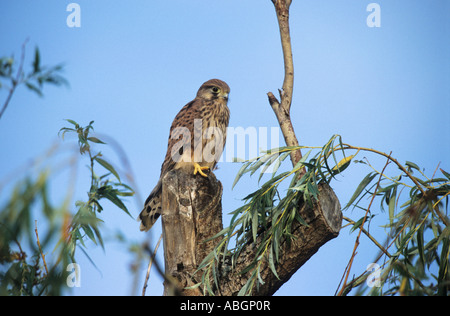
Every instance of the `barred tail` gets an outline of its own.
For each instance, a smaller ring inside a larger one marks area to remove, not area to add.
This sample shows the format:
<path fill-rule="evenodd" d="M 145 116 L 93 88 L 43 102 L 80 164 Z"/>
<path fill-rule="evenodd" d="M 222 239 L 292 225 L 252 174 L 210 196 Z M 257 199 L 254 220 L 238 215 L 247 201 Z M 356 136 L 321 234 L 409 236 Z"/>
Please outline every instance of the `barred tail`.
<path fill-rule="evenodd" d="M 158 183 L 149 196 L 145 202 L 145 205 L 139 216 L 139 220 L 141 221 L 140 228 L 141 231 L 148 231 L 154 224 L 161 215 L 161 181 L 158 181 Z"/>

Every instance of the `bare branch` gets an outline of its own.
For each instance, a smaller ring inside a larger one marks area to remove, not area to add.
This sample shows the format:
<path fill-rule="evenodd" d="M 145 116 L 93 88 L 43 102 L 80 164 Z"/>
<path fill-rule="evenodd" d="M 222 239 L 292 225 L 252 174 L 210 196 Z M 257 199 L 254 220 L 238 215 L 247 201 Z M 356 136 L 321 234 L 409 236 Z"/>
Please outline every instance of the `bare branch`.
<path fill-rule="evenodd" d="M 35 236 L 36 234 L 37 244 L 39 249 L 43 262 L 46 273 L 47 276 L 48 274 L 48 269 L 47 264 L 45 258 L 45 256 L 42 250 L 41 245 L 39 238 L 37 224 L 37 220 L 35 220 Z"/>
<path fill-rule="evenodd" d="M 285 75 L 282 88 L 282 93 L 281 104 L 284 109 L 288 114 L 290 110 L 293 92 L 294 78 L 294 71 L 292 50 L 291 43 L 289 23 L 289 10 L 290 2 L 286 4 L 287 0 L 279 0 L 274 3 L 280 32 L 284 61 Z"/>
<path fill-rule="evenodd" d="M 371 206 L 374 200 L 377 195 L 378 189 L 382 180 L 382 176 L 384 172 L 384 171 L 389 164 L 391 159 L 391 156 L 392 152 L 388 155 L 388 159 L 381 173 L 371 200 L 367 209 L 364 217 L 362 223 L 361 223 L 359 232 L 357 236 L 352 254 L 348 264 L 344 272 L 345 278 L 341 289 L 338 294 L 338 296 L 342 296 L 346 287 L 347 287 L 347 281 L 350 273 L 354 258 L 355 258 L 357 252 L 356 251 L 360 243 L 359 241 L 363 228 L 364 225 L 368 216 Z"/>
<path fill-rule="evenodd" d="M 269 102 L 277 118 L 287 146 L 298 146 L 299 144 L 298 140 L 295 134 L 293 126 L 290 117 L 290 111 L 293 93 L 294 79 L 294 71 L 292 51 L 289 24 L 289 8 L 291 4 L 292 0 L 272 0 L 275 7 L 278 22 L 283 53 L 285 74 L 283 83 L 282 90 L 279 90 L 280 94 L 280 101 L 275 97 L 272 92 L 268 93 Z M 301 150 L 291 152 L 291 161 L 294 167 L 302 157 Z M 299 177 L 306 173 L 305 169 L 301 169 Z"/>
<path fill-rule="evenodd" d="M 145 277 L 144 285 L 142 291 L 142 296 L 145 296 L 147 287 L 148 287 L 148 282 L 150 275 L 151 268 L 153 264 L 158 249 L 163 235 L 161 234 L 159 239 L 157 243 L 153 252 L 153 255 L 151 256 L 147 270 L 146 279 Z"/>

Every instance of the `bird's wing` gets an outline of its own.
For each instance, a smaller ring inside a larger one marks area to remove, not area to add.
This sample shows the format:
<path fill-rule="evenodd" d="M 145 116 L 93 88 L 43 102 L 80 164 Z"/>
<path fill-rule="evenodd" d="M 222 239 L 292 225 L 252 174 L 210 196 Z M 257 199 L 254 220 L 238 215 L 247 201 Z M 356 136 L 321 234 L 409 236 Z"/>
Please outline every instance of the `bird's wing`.
<path fill-rule="evenodd" d="M 201 112 L 200 112 L 202 100 L 198 98 L 196 98 L 184 106 L 175 117 L 170 129 L 167 152 L 161 168 L 161 179 L 165 174 L 165 173 L 171 170 L 175 167 L 176 163 L 172 157 L 172 149 L 179 150 L 187 144 L 187 146 L 191 146 L 191 154 L 193 150 L 194 124 L 194 119 L 201 119 Z M 183 136 L 183 131 L 188 131 L 190 135 L 190 139 Z"/>

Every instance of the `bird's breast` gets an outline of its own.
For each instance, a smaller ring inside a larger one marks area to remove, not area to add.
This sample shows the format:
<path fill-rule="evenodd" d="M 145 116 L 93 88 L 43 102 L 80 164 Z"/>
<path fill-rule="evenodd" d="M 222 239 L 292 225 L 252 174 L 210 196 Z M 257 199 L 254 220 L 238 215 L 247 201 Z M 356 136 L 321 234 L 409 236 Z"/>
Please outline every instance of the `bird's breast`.
<path fill-rule="evenodd" d="M 227 106 L 226 101 L 221 101 L 215 100 L 210 103 L 206 103 L 202 111 L 203 130 L 210 127 L 217 127 L 225 131 L 228 125 L 229 121 L 230 112 Z"/>

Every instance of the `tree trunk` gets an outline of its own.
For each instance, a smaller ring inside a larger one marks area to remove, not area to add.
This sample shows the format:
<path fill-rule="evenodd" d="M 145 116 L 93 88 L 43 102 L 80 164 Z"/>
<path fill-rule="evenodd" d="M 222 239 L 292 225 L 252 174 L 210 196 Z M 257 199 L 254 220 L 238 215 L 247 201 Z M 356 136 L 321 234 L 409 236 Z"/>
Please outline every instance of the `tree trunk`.
<path fill-rule="evenodd" d="M 165 265 L 165 274 L 175 282 L 165 282 L 164 295 L 180 294 L 185 295 L 203 295 L 201 288 L 187 289 L 201 281 L 201 271 L 194 275 L 198 266 L 202 261 L 214 248 L 219 238 L 205 243 L 205 240 L 215 235 L 222 230 L 222 209 L 221 205 L 222 185 L 211 172 L 208 178 L 188 174 L 180 170 L 172 170 L 163 178 L 162 213 Z M 279 260 L 276 266 L 276 270 L 280 280 L 272 273 L 267 261 L 263 263 L 261 275 L 264 282 L 258 289 L 255 285 L 253 295 L 272 295 L 326 242 L 338 236 L 341 227 L 342 217 L 339 201 L 331 188 L 326 184 L 318 186 L 320 190 L 319 199 L 312 209 L 304 205 L 299 207 L 301 217 L 305 220 L 308 226 L 298 223 L 294 224 L 292 232 L 296 239 L 290 241 L 284 240 L 281 247 Z M 255 244 L 250 244 L 242 251 L 234 269 L 225 276 L 221 276 L 219 282 L 219 288 L 215 288 L 215 295 L 236 295 L 249 278 L 251 271 L 244 274 L 239 273 L 250 264 L 254 258 L 255 252 L 261 239 L 261 232 Z"/>
<path fill-rule="evenodd" d="M 173 170 L 164 175 L 162 187 L 162 220 L 165 266 L 165 273 L 167 277 L 176 280 L 176 285 L 166 280 L 164 284 L 164 295 L 172 295 L 178 293 L 185 295 L 202 295 L 200 289 L 187 290 L 183 288 L 192 286 L 199 282 L 193 281 L 192 276 L 201 262 L 214 248 L 216 241 L 203 242 L 207 239 L 215 235 L 222 230 L 222 209 L 221 204 L 222 186 L 211 171 L 207 179 L 198 175 L 189 174 L 180 170 Z"/>

